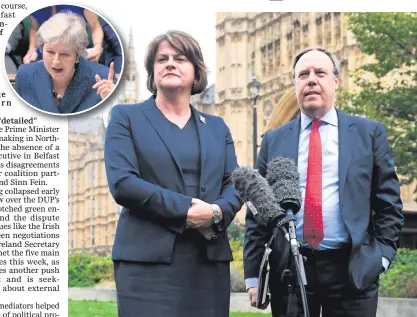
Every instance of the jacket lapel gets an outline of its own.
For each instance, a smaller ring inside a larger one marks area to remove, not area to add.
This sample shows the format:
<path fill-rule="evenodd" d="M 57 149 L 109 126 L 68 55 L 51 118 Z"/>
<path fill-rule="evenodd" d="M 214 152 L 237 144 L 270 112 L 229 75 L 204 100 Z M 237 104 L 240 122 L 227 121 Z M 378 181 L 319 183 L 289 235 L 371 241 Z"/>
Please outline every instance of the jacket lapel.
<path fill-rule="evenodd" d="M 355 146 L 356 134 L 356 128 L 353 122 L 346 116 L 341 112 L 337 111 L 338 115 L 339 127 L 339 186 L 339 200 L 341 200 L 348 168 L 350 163 L 352 153 Z"/>
<path fill-rule="evenodd" d="M 53 113 L 75 113 L 91 90 L 90 79 L 94 76 L 88 68 L 84 59 L 80 58 L 78 69 L 67 88 L 58 108 L 54 101 L 52 83 L 51 78 L 45 67 L 42 63 L 35 74 L 35 82 L 36 92 L 40 105 L 40 109 Z"/>
<path fill-rule="evenodd" d="M 77 112 L 82 103 L 86 98 L 92 89 L 91 78 L 94 78 L 94 74 L 91 72 L 87 66 L 85 59 L 81 58 L 79 60 L 78 67 L 75 74 L 67 88 L 63 97 L 59 105 L 60 113 L 70 113 Z"/>
<path fill-rule="evenodd" d="M 204 183 L 203 174 L 204 168 L 204 164 L 207 152 L 207 143 L 208 133 L 206 120 L 207 118 L 193 107 L 194 106 L 191 106 L 192 112 L 194 119 L 195 124 L 197 128 L 199 140 L 200 148 L 200 172 L 201 174 L 200 179 L 200 183 Z"/>
<path fill-rule="evenodd" d="M 37 70 L 34 75 L 34 84 L 36 91 L 36 95 L 38 99 L 39 103 L 39 108 L 45 111 L 53 113 L 58 113 L 58 109 L 54 102 L 52 84 L 51 78 L 44 65 L 43 62 L 38 62 L 40 67 L 37 67 Z"/>
<path fill-rule="evenodd" d="M 152 96 L 145 102 L 142 108 L 143 113 L 147 118 L 166 146 L 175 162 L 180 174 L 183 180 L 184 178 L 180 163 L 178 150 L 176 146 L 176 140 L 172 136 L 170 132 L 167 120 L 161 112 L 156 106 L 154 97 Z"/>
<path fill-rule="evenodd" d="M 284 155 L 285 157 L 293 159 L 296 165 L 298 165 L 298 151 L 300 131 L 301 121 L 301 119 L 302 118 L 298 117 L 292 121 L 288 126 L 287 130 L 284 133 Z"/>

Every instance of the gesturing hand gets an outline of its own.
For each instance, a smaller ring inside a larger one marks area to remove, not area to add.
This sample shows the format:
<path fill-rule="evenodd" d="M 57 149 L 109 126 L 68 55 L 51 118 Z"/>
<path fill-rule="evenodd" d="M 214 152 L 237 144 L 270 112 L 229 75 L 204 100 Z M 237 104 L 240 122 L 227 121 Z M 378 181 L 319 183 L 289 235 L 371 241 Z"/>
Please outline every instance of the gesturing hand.
<path fill-rule="evenodd" d="M 108 78 L 106 79 L 101 79 L 101 78 L 97 73 L 95 76 L 96 84 L 91 87 L 94 89 L 98 88 L 97 93 L 103 99 L 114 89 L 115 85 L 113 82 L 114 74 L 114 65 L 113 61 L 110 65 L 110 69 L 109 71 Z"/>

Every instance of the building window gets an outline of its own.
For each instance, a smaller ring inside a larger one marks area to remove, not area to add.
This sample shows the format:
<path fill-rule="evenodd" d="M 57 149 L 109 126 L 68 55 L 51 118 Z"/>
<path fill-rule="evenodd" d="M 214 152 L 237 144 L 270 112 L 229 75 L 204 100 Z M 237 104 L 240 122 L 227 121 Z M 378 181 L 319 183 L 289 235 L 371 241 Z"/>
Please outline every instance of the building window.
<path fill-rule="evenodd" d="M 95 217 L 96 213 L 96 202 L 94 197 L 93 196 L 91 203 L 91 211 L 92 217 Z"/>
<path fill-rule="evenodd" d="M 267 100 L 268 101 L 265 101 L 263 109 L 263 115 L 264 119 L 263 121 L 264 127 L 266 127 L 271 118 L 272 110 L 273 112 L 273 107 L 271 101 Z"/>
<path fill-rule="evenodd" d="M 267 67 L 267 57 L 266 46 L 262 46 L 264 47 L 261 47 L 262 57 L 262 73 L 265 75 Z"/>
<path fill-rule="evenodd" d="M 326 13 L 325 16 L 325 23 L 326 41 L 326 45 L 328 49 L 331 49 L 332 39 L 332 35 L 331 18 L 331 13 Z"/>
<path fill-rule="evenodd" d="M 88 189 L 89 187 L 90 181 L 89 183 L 90 177 L 89 172 L 89 168 L 86 166 L 84 169 L 84 174 L 83 172 L 84 180 L 84 185 L 85 189 Z"/>
<path fill-rule="evenodd" d="M 274 64 L 274 52 L 272 50 L 272 41 L 269 46 L 268 44 L 268 54 L 267 52 L 268 60 L 268 64 L 267 66 L 270 73 L 272 72 Z"/>
<path fill-rule="evenodd" d="M 281 55 L 280 48 L 280 39 L 276 39 L 275 42 L 275 54 L 276 60 L 275 58 L 276 67 L 279 68 L 281 64 L 281 58 L 280 60 Z"/>
<path fill-rule="evenodd" d="M 75 231 L 71 231 L 71 249 L 73 250 L 75 247 Z"/>
<path fill-rule="evenodd" d="M 71 214 L 70 221 L 73 222 L 74 222 L 76 218 L 75 215 L 75 205 L 73 202 L 71 205 Z"/>
<path fill-rule="evenodd" d="M 91 238 L 92 246 L 94 247 L 96 243 L 95 238 L 95 226 L 92 226 L 92 231 Z"/>
<path fill-rule="evenodd" d="M 251 55 L 251 68 L 253 72 L 255 69 L 255 55 L 256 55 L 254 51 Z"/>
<path fill-rule="evenodd" d="M 287 34 L 287 51 L 289 63 L 290 66 L 292 64 L 293 56 L 293 37 L 292 32 L 288 33 Z"/>
<path fill-rule="evenodd" d="M 336 13 L 338 12 L 334 13 L 334 19 L 335 29 L 335 33 L 336 45 L 340 44 L 341 42 L 341 26 L 340 13 Z"/>
<path fill-rule="evenodd" d="M 304 48 L 309 46 L 309 36 L 308 31 L 309 29 L 308 24 L 304 24 L 302 28 L 303 32 L 303 46 Z"/>
<path fill-rule="evenodd" d="M 316 17 L 317 31 L 317 44 L 322 45 L 323 43 L 323 33 L 322 17 L 318 17 L 317 19 Z"/>
<path fill-rule="evenodd" d="M 95 187 L 96 185 L 96 171 L 95 166 L 92 166 L 92 187 Z"/>
<path fill-rule="evenodd" d="M 74 171 L 71 175 L 71 193 L 74 194 L 75 194 L 75 173 Z"/>
<path fill-rule="evenodd" d="M 322 17 L 320 16 L 316 18 L 316 23 L 317 25 L 321 25 L 322 23 Z"/>
<path fill-rule="evenodd" d="M 300 50 L 301 44 L 301 25 L 299 21 L 300 20 L 296 20 L 294 24 L 294 44 L 295 52 L 299 53 L 297 52 Z"/>

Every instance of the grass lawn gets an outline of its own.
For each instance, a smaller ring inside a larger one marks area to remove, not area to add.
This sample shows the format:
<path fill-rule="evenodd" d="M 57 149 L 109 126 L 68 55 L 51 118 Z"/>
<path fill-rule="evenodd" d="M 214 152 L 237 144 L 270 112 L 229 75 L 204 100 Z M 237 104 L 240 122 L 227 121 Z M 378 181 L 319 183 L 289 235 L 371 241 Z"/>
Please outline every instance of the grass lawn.
<path fill-rule="evenodd" d="M 69 317 L 117 317 L 117 307 L 115 302 L 110 302 L 88 301 L 75 301 L 69 300 Z M 269 316 L 268 314 L 256 313 L 242 313 L 231 313 L 229 317 L 265 317 Z"/>
<path fill-rule="evenodd" d="M 117 317 L 117 307 L 116 302 L 110 302 L 88 301 L 75 301 L 69 300 L 68 307 L 69 314 L 67 315 L 70 317 Z"/>

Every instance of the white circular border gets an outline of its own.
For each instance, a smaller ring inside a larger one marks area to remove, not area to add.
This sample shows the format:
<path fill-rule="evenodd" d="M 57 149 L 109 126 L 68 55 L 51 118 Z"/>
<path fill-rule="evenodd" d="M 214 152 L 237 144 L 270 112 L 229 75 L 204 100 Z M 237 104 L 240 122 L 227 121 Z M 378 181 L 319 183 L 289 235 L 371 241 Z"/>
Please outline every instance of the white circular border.
<path fill-rule="evenodd" d="M 94 13 L 99 17 L 105 20 L 114 31 L 120 44 L 122 52 L 122 65 L 120 75 L 114 87 L 112 92 L 104 99 L 99 102 L 95 105 L 85 110 L 79 112 L 71 113 L 55 113 L 46 111 L 36 107 L 32 105 L 25 100 L 20 96 L 12 85 L 8 78 L 8 74 L 6 70 L 5 62 L 3 60 L 3 68 L 6 75 L 6 80 L 11 88 L 14 92 L 24 103 L 28 105 L 32 108 L 38 111 L 46 114 L 55 116 L 60 117 L 67 117 L 79 115 L 95 109 L 101 105 L 109 99 L 115 92 L 121 81 L 123 75 L 125 64 L 125 56 L 123 43 L 120 38 L 119 33 L 108 20 L 100 14 L 90 8 L 86 7 L 83 5 L 72 3 L 67 3 L 57 2 L 48 6 L 44 6 L 34 10 L 17 23 L 11 30 L 12 33 L 15 28 L 18 24 L 28 17 L 34 12 L 38 10 L 56 5 L 68 5 L 77 6 L 90 11 Z M 11 36 L 11 32 L 7 38 L 7 42 Z"/>

